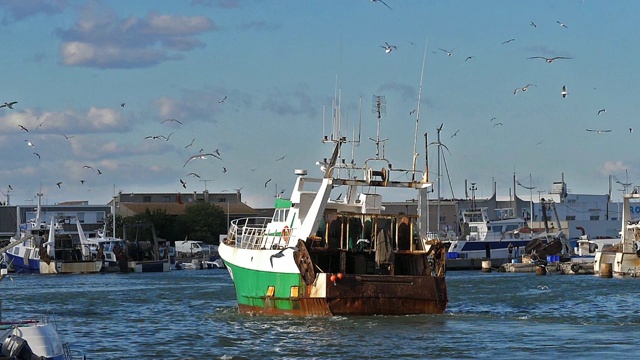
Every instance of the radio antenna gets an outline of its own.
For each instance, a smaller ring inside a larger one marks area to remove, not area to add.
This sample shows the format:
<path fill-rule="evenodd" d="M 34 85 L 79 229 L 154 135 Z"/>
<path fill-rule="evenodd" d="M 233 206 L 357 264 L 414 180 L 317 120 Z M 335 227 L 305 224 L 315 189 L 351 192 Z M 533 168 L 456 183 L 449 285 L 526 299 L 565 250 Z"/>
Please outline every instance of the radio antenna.
<path fill-rule="evenodd" d="M 413 162 L 412 181 L 415 181 L 416 167 L 416 163 L 418 155 L 416 147 L 417 145 L 418 125 L 419 123 L 420 109 L 423 84 L 424 71 L 426 59 L 426 54 L 428 43 L 428 36 L 427 36 L 424 49 L 422 66 L 420 82 L 419 88 L 418 101 L 416 112 L 416 121 L 414 137 L 413 158 Z"/>

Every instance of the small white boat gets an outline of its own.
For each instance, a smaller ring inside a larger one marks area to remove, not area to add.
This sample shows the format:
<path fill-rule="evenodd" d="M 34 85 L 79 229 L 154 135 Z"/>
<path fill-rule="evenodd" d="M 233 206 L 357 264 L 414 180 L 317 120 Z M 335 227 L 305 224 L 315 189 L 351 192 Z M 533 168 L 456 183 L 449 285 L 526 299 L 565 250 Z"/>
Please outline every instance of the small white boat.
<path fill-rule="evenodd" d="M 525 219 L 514 216 L 513 208 L 496 209 L 496 217 L 490 220 L 487 208 L 474 208 L 462 211 L 463 235 L 460 239 L 451 241 L 448 251 L 450 253 L 449 258 L 479 259 L 484 258 L 500 258 L 517 257 L 519 252 L 523 253 L 526 246 L 532 239 L 532 233 L 526 225 Z M 511 245 L 511 254 L 508 252 Z"/>
<path fill-rule="evenodd" d="M 13 359 L 43 359 L 54 360 L 73 359 L 69 344 L 62 342 L 55 326 L 46 319 L 41 321 L 35 320 L 11 321 L 4 321 L 0 322 L 0 342 L 2 358 Z"/>

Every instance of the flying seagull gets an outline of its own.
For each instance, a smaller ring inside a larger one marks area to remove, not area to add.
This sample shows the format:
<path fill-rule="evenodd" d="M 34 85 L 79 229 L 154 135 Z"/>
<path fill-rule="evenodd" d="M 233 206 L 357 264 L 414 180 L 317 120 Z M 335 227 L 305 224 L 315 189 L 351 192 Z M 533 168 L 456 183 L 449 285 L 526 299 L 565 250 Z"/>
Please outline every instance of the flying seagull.
<path fill-rule="evenodd" d="M 182 187 L 186 189 L 186 182 L 181 179 L 179 179 L 182 186 Z"/>
<path fill-rule="evenodd" d="M 556 22 L 562 27 L 567 28 L 567 26 L 563 23 L 559 21 Z"/>
<path fill-rule="evenodd" d="M 183 123 L 179 121 L 179 120 L 171 118 L 172 119 L 166 119 L 162 121 L 161 122 L 161 123 L 170 122 L 176 122 L 180 124 L 181 124 Z"/>
<path fill-rule="evenodd" d="M 531 21 L 530 24 L 532 27 L 537 28 L 537 24 L 536 26 L 535 22 Z"/>
<path fill-rule="evenodd" d="M 198 159 L 207 159 L 208 156 L 212 156 L 217 158 L 220 159 L 219 157 L 212 153 L 207 153 L 203 154 L 199 154 L 191 156 L 188 160 L 184 163 L 183 168 L 190 162 L 193 160 Z"/>
<path fill-rule="evenodd" d="M 539 56 L 534 56 L 536 57 L 530 57 L 527 59 L 544 59 L 547 63 L 551 63 L 556 60 L 559 59 L 572 59 L 569 57 L 561 57 L 561 56 L 550 58 L 543 57 Z"/>
<path fill-rule="evenodd" d="M 633 131 L 633 129 L 631 128 L 629 128 L 629 132 L 632 133 Z"/>
<path fill-rule="evenodd" d="M 502 42 L 501 45 L 507 44 L 513 41 L 515 41 L 515 38 L 512 38 L 508 40 Z"/>
<path fill-rule="evenodd" d="M 264 187 L 267 188 L 268 183 L 273 179 L 271 179 L 267 180 L 264 184 Z"/>
<path fill-rule="evenodd" d="M 188 176 L 193 176 L 199 178 L 201 177 L 197 174 L 193 172 L 191 172 L 186 175 Z"/>
<path fill-rule="evenodd" d="M 125 107 L 125 103 L 124 102 L 120 104 L 121 107 Z"/>
<path fill-rule="evenodd" d="M 385 49 L 385 53 L 389 53 L 398 48 L 396 47 L 398 46 L 387 44 L 389 43 L 385 42 L 385 46 L 380 46 Z"/>
<path fill-rule="evenodd" d="M 378 2 L 381 3 L 391 10 L 392 10 L 391 7 L 382 0 L 371 0 L 371 2 L 376 3 Z"/>
<path fill-rule="evenodd" d="M 500 126 L 504 124 L 500 122 L 498 122 L 493 125 L 495 127 L 496 126 Z"/>
<path fill-rule="evenodd" d="M 4 102 L 1 106 L 0 104 L 0 108 L 5 107 L 10 108 L 8 109 L 13 109 L 13 105 L 17 103 L 17 101 L 14 101 L 10 102 Z"/>
<path fill-rule="evenodd" d="M 218 101 L 218 103 L 223 103 L 227 98 L 227 96 L 224 96 L 223 98 Z"/>
<path fill-rule="evenodd" d="M 23 130 L 27 132 L 29 132 L 29 130 L 25 127 L 24 126 L 19 124 L 18 126 Z"/>
<path fill-rule="evenodd" d="M 448 56 L 452 56 L 452 54 L 455 49 L 455 48 L 449 51 L 450 50 L 444 50 L 446 49 L 438 48 L 441 50 L 445 52 Z"/>
<path fill-rule="evenodd" d="M 521 88 L 516 88 L 514 91 L 514 95 L 516 95 L 518 91 L 526 92 L 530 86 L 537 86 L 534 84 L 528 83 L 530 84 L 528 84 Z"/>
<path fill-rule="evenodd" d="M 287 247 L 270 256 L 270 261 L 272 268 L 273 266 L 273 258 L 280 258 L 284 256 L 283 252 L 288 249 L 297 250 L 297 248 L 295 247 Z"/>
<path fill-rule="evenodd" d="M 8 185 L 8 189 L 12 191 L 13 191 L 13 189 L 11 185 Z"/>
<path fill-rule="evenodd" d="M 457 135 L 457 133 L 461 130 L 457 130 L 452 136 L 451 134 L 451 138 L 452 138 Z"/>
<path fill-rule="evenodd" d="M 185 149 L 193 145 L 193 143 L 195 140 L 195 138 L 193 138 L 190 144 L 186 145 L 185 148 Z"/>
<path fill-rule="evenodd" d="M 586 131 L 591 132 L 593 132 L 598 133 L 598 134 L 611 132 L 611 129 L 597 130 L 599 129 L 586 129 Z"/>
<path fill-rule="evenodd" d="M 600 109 L 597 114 L 598 115 L 602 114 L 601 113 L 606 111 L 606 109 L 602 108 L 604 109 Z"/>
<path fill-rule="evenodd" d="M 285 155 L 281 157 L 275 160 L 275 161 L 279 161 L 285 159 L 285 157 L 288 155 Z"/>
<path fill-rule="evenodd" d="M 28 146 L 33 147 L 31 148 L 35 149 L 35 145 L 28 140 L 25 140 L 25 142 L 26 142 Z"/>
<path fill-rule="evenodd" d="M 86 165 L 84 165 L 83 168 L 85 168 L 89 169 L 94 170 L 94 168 L 90 166 Z"/>
<path fill-rule="evenodd" d="M 563 85 L 562 89 L 561 94 L 563 98 L 567 98 L 565 97 L 569 94 L 568 93 L 567 89 L 565 85 Z"/>
<path fill-rule="evenodd" d="M 41 157 L 37 152 L 33 152 L 34 156 L 35 154 L 40 160 L 41 158 Z"/>
<path fill-rule="evenodd" d="M 57 182 L 56 185 L 60 188 L 61 188 L 62 182 Z"/>
<path fill-rule="evenodd" d="M 70 139 L 76 137 L 74 136 L 70 136 L 63 134 L 62 134 L 65 138 L 66 139 Z"/>
<path fill-rule="evenodd" d="M 474 56 L 469 56 L 464 60 L 466 61 L 474 58 Z"/>

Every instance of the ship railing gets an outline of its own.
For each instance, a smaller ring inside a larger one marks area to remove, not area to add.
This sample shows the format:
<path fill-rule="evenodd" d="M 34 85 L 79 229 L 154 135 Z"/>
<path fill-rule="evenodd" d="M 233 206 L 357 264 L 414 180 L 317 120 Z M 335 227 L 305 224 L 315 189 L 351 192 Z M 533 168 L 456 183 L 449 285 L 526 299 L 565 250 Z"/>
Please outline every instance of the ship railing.
<path fill-rule="evenodd" d="M 271 221 L 273 219 L 266 217 L 253 217 L 249 218 L 244 218 L 232 220 L 227 239 L 227 241 L 234 241 L 237 248 L 248 249 L 258 249 L 263 247 L 264 243 L 267 226 Z"/>

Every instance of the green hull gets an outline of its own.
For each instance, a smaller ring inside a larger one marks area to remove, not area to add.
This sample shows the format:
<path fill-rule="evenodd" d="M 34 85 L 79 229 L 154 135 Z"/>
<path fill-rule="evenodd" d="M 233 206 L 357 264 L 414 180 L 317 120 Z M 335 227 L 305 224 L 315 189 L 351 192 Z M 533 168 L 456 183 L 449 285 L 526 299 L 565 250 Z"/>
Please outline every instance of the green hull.
<path fill-rule="evenodd" d="M 233 279 L 235 287 L 238 304 L 240 308 L 252 308 L 261 309 L 274 307 L 284 311 L 293 311 L 295 308 L 295 302 L 291 296 L 291 291 L 292 287 L 297 287 L 302 290 L 303 284 L 299 273 L 288 273 L 270 272 L 247 269 L 227 262 L 227 267 L 233 275 Z M 274 291 L 273 296 L 269 296 L 269 291 L 271 287 Z"/>

